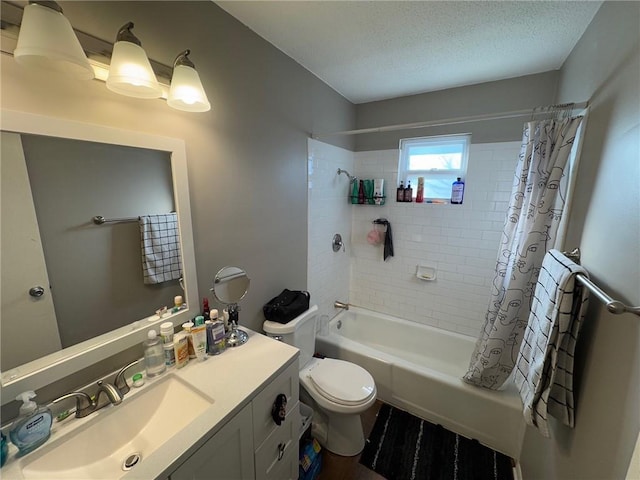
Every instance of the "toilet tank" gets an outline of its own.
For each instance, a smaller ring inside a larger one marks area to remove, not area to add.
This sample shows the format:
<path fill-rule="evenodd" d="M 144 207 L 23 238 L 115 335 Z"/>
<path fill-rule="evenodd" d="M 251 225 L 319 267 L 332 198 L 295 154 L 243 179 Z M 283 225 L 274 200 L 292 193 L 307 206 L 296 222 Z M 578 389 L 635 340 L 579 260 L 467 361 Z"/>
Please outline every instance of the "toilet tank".
<path fill-rule="evenodd" d="M 317 305 L 313 305 L 306 311 L 286 324 L 266 320 L 263 324 L 263 328 L 267 336 L 277 338 L 290 345 L 294 346 L 300 350 L 299 367 L 302 368 L 311 358 L 315 352 L 315 346 L 316 324 L 318 308 Z"/>

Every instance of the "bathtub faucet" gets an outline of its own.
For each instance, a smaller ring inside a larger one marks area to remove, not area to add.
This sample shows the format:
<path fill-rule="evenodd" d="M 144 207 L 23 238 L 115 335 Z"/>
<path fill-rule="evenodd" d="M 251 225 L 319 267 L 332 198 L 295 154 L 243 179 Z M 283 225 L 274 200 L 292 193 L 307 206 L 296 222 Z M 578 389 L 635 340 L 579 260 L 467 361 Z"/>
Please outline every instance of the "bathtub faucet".
<path fill-rule="evenodd" d="M 349 305 L 348 303 L 344 303 L 336 300 L 334 303 L 334 308 L 339 309 L 349 310 Z"/>

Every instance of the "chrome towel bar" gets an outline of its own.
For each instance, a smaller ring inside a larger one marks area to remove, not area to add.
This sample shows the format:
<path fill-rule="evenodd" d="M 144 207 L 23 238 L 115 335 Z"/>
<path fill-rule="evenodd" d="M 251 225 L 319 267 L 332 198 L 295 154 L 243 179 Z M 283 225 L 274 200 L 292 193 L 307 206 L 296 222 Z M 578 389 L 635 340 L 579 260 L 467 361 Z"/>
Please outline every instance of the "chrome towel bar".
<path fill-rule="evenodd" d="M 117 218 L 107 219 L 101 215 L 97 215 L 92 218 L 93 223 L 97 225 L 101 225 L 105 223 L 128 222 L 137 222 L 141 217 L 133 217 Z M 176 213 L 175 211 L 169 213 Z"/>
<path fill-rule="evenodd" d="M 621 314 L 627 312 L 640 316 L 640 306 L 629 306 L 618 300 L 613 299 L 588 278 L 578 273 L 575 278 L 583 285 L 589 289 L 600 301 L 604 303 L 608 311 L 614 314 Z"/>
<path fill-rule="evenodd" d="M 576 274 L 576 280 L 584 286 L 589 289 L 591 293 L 603 303 L 604 303 L 608 311 L 614 314 L 621 314 L 627 312 L 640 316 L 640 306 L 629 306 L 618 300 L 615 300 L 600 288 L 589 278 L 581 274 Z M 580 264 L 580 251 L 578 247 L 570 252 L 563 252 L 564 255 L 576 263 Z"/>
<path fill-rule="evenodd" d="M 97 225 L 101 225 L 105 223 L 122 222 L 129 222 L 138 221 L 139 217 L 116 218 L 110 219 L 106 219 L 105 217 L 98 215 L 99 216 L 94 216 L 92 219 L 93 223 Z"/>

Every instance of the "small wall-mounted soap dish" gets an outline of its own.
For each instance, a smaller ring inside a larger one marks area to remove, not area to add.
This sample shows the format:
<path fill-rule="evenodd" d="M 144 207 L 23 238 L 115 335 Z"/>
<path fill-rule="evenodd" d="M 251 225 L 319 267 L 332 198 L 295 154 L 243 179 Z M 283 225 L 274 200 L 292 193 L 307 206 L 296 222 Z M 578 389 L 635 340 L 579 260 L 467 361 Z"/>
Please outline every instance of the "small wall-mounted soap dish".
<path fill-rule="evenodd" d="M 436 280 L 436 270 L 435 268 L 422 265 L 417 265 L 416 275 L 418 279 L 425 281 L 431 281 Z"/>

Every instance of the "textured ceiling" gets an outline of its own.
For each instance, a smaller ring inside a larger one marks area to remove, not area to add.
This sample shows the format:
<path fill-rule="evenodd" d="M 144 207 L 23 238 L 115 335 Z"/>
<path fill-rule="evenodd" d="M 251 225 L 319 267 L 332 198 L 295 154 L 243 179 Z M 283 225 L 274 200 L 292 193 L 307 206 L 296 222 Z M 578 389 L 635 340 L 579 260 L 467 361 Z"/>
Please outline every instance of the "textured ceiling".
<path fill-rule="evenodd" d="M 309 70 L 352 102 L 360 103 L 473 84 L 559 69 L 601 5 L 600 1 L 273 1 L 217 1 L 218 5 L 251 29 Z"/>

